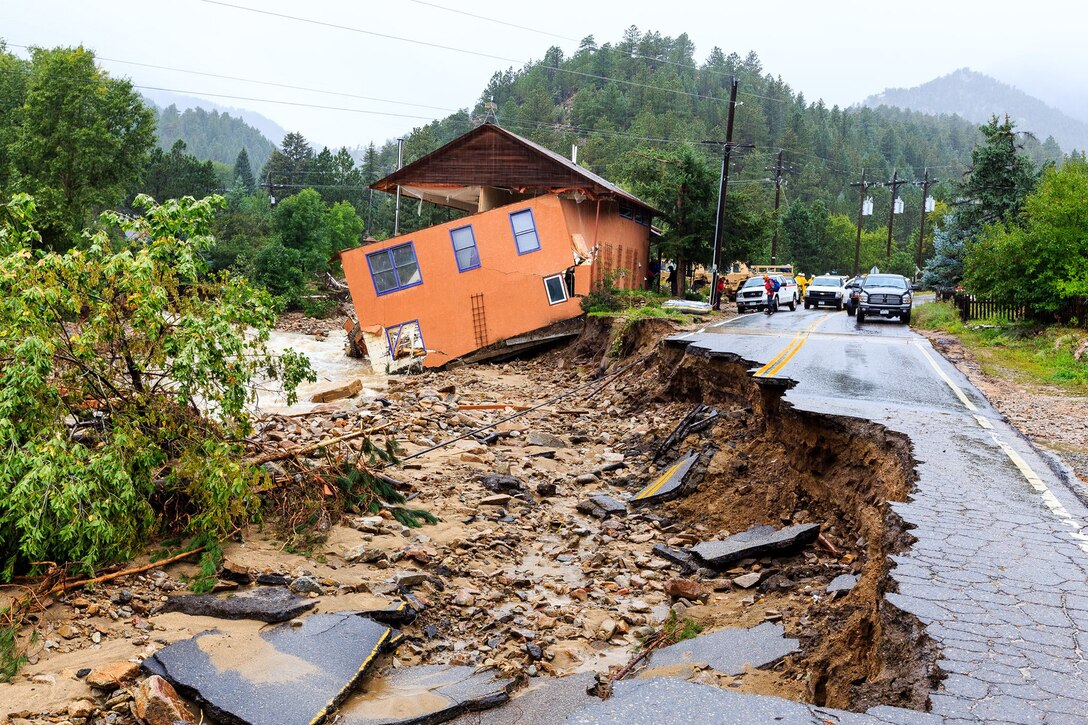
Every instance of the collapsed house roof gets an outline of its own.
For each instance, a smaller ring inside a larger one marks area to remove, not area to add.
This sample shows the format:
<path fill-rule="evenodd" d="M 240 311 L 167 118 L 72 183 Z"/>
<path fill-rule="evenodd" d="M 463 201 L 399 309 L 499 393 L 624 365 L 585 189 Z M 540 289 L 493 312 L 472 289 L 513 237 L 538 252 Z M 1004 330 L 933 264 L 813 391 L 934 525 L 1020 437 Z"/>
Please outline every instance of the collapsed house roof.
<path fill-rule="evenodd" d="M 399 185 L 402 193 L 437 205 L 473 212 L 477 211 L 482 188 L 493 188 L 530 196 L 545 194 L 580 194 L 592 200 L 613 200 L 630 204 L 649 214 L 659 214 L 653 207 L 609 181 L 587 170 L 570 160 L 538 144 L 491 123 L 485 123 L 371 185 L 373 189 L 393 193 Z"/>

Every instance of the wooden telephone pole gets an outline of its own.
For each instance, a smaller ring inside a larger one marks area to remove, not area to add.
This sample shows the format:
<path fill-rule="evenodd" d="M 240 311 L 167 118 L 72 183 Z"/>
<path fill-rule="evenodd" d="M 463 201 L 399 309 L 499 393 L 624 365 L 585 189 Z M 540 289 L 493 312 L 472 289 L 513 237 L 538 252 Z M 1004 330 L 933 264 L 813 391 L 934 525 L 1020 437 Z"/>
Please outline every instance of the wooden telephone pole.
<path fill-rule="evenodd" d="M 733 135 L 737 93 L 739 82 L 734 76 L 731 81 L 730 96 L 727 124 L 726 138 L 723 153 L 715 227 L 712 260 L 712 272 L 710 294 L 710 299 L 716 302 L 717 289 L 723 232 L 725 207 L 728 187 L 728 176 L 729 162 L 733 145 Z"/>
<path fill-rule="evenodd" d="M 781 188 L 783 181 L 782 173 L 783 169 L 782 164 L 783 150 L 780 150 L 777 155 L 775 167 L 764 169 L 770 171 L 774 171 L 773 181 L 775 185 L 775 193 L 774 216 L 775 223 L 772 241 L 771 257 L 770 261 L 772 265 L 777 264 L 777 252 L 779 236 L 779 222 L 778 213 L 780 204 Z"/>
<path fill-rule="evenodd" d="M 897 169 L 893 169 L 893 177 L 891 181 L 885 183 L 884 185 L 890 187 L 892 192 L 891 199 L 891 205 L 889 215 L 888 235 L 887 244 L 887 260 L 890 266 L 892 256 L 893 233 L 895 210 L 895 202 L 898 197 L 898 190 L 900 186 L 909 183 L 907 180 L 899 180 L 897 174 Z"/>
<path fill-rule="evenodd" d="M 922 188 L 922 203 L 920 229 L 916 255 L 916 268 L 921 270 L 925 226 L 927 207 L 928 191 L 931 186 L 939 182 L 939 179 L 930 179 L 928 175 L 928 169 L 926 167 L 923 182 L 914 182 Z"/>
<path fill-rule="evenodd" d="M 859 189 L 860 195 L 855 248 L 855 256 L 853 270 L 853 276 L 857 277 L 859 273 L 862 226 L 866 197 L 866 193 L 870 187 L 880 185 L 879 182 L 867 182 L 865 178 L 865 171 L 863 168 L 861 180 L 850 185 Z"/>

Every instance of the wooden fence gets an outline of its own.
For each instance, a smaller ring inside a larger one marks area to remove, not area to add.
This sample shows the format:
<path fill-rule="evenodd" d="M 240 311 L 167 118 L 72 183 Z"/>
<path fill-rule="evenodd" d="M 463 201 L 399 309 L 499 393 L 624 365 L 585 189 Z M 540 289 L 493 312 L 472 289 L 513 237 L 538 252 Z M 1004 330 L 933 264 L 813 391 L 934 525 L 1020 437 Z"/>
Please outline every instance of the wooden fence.
<path fill-rule="evenodd" d="M 1057 313 L 1043 313 L 1024 306 L 1018 306 L 979 298 L 967 293 L 957 292 L 950 294 L 938 294 L 938 299 L 946 299 L 952 301 L 957 308 L 962 321 L 967 322 L 973 320 L 998 318 L 1010 321 L 1033 320 L 1045 323 L 1052 323 L 1056 322 L 1088 329 L 1088 298 L 1078 298 L 1067 301 Z"/>

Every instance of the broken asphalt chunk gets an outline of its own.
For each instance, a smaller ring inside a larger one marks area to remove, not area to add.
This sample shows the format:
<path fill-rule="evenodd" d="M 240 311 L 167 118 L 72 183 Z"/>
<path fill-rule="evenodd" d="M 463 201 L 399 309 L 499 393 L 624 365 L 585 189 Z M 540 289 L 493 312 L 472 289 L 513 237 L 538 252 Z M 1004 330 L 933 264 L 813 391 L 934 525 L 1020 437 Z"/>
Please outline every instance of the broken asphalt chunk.
<path fill-rule="evenodd" d="M 851 574 L 843 574 L 834 578 L 827 586 L 826 593 L 831 594 L 844 594 L 850 591 L 856 584 L 858 580 L 858 576 Z"/>
<path fill-rule="evenodd" d="M 738 628 L 729 628 L 698 636 L 658 650 L 651 655 L 644 676 L 653 676 L 654 668 L 678 665 L 706 665 L 719 672 L 731 675 L 739 675 L 748 667 L 758 667 L 770 664 L 798 649 L 798 640 L 785 637 L 782 624 L 764 623 L 750 629 Z"/>
<path fill-rule="evenodd" d="M 699 457 L 699 453 L 694 453 L 675 462 L 631 498 L 630 502 L 634 504 L 641 504 L 665 500 L 679 492 L 689 471 Z"/>
<path fill-rule="evenodd" d="M 627 505 L 610 496 L 603 494 L 593 494 L 588 500 L 577 503 L 577 510 L 581 513 L 603 519 L 609 516 L 626 516 L 627 512 Z"/>
<path fill-rule="evenodd" d="M 339 714 L 342 725 L 401 725 L 444 722 L 464 712 L 484 710 L 504 703 L 509 699 L 508 690 L 514 680 L 500 678 L 495 670 L 475 672 L 475 668 L 467 666 L 426 665 L 391 670 L 388 674 L 370 679 L 343 704 Z"/>
<path fill-rule="evenodd" d="M 652 548 L 651 553 L 681 566 L 683 571 L 695 571 L 698 567 L 692 554 L 679 549 L 660 544 L 657 544 Z"/>
<path fill-rule="evenodd" d="M 224 596 L 212 595 L 186 595 L 170 596 L 163 605 L 162 612 L 178 612 L 193 616 L 208 616 L 223 619 L 251 619 L 270 623 L 283 622 L 299 616 L 315 606 L 316 600 L 296 595 L 282 587 L 262 587 Z"/>
<path fill-rule="evenodd" d="M 144 670 L 163 677 L 183 693 L 200 702 L 217 721 L 241 725 L 277 725 L 318 722 L 343 701 L 381 652 L 390 648 L 399 638 L 398 631 L 353 613 L 310 615 L 298 627 L 286 623 L 272 626 L 257 634 L 237 634 L 211 630 L 165 647 L 144 662 Z"/>
<path fill-rule="evenodd" d="M 713 568 L 722 569 L 739 560 L 751 557 L 759 557 L 767 554 L 784 552 L 813 543 L 820 532 L 820 524 L 800 524 L 777 530 L 771 526 L 755 526 L 745 531 L 720 541 L 703 542 L 690 549 L 700 559 Z"/>

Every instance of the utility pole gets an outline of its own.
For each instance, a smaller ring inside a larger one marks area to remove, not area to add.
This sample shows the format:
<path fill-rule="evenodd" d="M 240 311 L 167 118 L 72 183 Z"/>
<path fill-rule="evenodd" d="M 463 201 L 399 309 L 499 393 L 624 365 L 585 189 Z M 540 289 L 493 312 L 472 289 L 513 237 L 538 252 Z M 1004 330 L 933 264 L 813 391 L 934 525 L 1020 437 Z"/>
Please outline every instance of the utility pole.
<path fill-rule="evenodd" d="M 899 180 L 897 174 L 897 169 L 893 169 L 893 179 L 883 185 L 890 187 L 892 192 L 891 199 L 891 205 L 889 215 L 888 235 L 887 246 L 887 260 L 890 266 L 892 255 L 893 233 L 895 210 L 895 202 L 898 197 L 899 186 L 909 183 L 905 180 Z"/>
<path fill-rule="evenodd" d="M 401 198 L 401 187 L 398 183 L 396 191 L 395 221 L 394 232 L 394 237 L 399 235 L 400 200 Z M 403 145 L 406 138 L 402 137 L 397 139 L 398 143 L 398 155 L 397 168 L 398 172 L 402 168 L 403 158 Z"/>
<path fill-rule="evenodd" d="M 728 184 L 728 172 L 729 162 L 733 145 L 733 135 L 737 93 L 739 82 L 734 75 L 731 81 L 729 108 L 727 120 L 726 142 L 724 146 L 720 179 L 719 194 L 716 217 L 712 261 L 712 272 L 710 298 L 714 301 L 717 294 L 717 289 L 723 232 L 724 218 Z"/>
<path fill-rule="evenodd" d="M 922 204 L 919 236 L 916 255 L 916 268 L 921 270 L 925 226 L 928 198 L 928 189 L 933 185 L 940 181 L 937 179 L 930 179 L 928 175 L 928 168 L 926 168 L 923 182 L 914 182 L 922 188 Z"/>
<path fill-rule="evenodd" d="M 853 276 L 857 277 L 859 273 L 862 226 L 862 219 L 865 214 L 866 192 L 870 187 L 878 185 L 878 182 L 866 182 L 865 177 L 865 170 L 863 167 L 862 176 L 860 182 L 852 183 L 851 186 L 859 188 L 860 195 L 855 248 L 855 257 L 853 269 Z"/>
<path fill-rule="evenodd" d="M 772 241 L 771 258 L 771 264 L 777 264 L 777 252 L 779 236 L 779 222 L 778 213 L 780 204 L 781 188 L 783 181 L 782 173 L 783 169 L 782 164 L 783 150 L 780 149 L 777 155 L 775 167 L 764 169 L 770 171 L 774 171 L 775 196 L 774 215 L 775 224 Z"/>
<path fill-rule="evenodd" d="M 266 186 L 269 194 L 270 206 L 274 206 L 277 203 L 274 194 L 275 189 L 279 188 L 283 188 L 283 185 L 273 185 L 272 174 L 270 170 L 267 175 L 267 179 Z"/>

